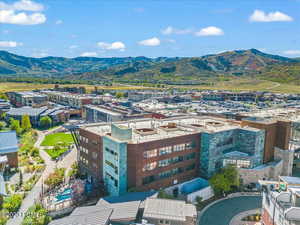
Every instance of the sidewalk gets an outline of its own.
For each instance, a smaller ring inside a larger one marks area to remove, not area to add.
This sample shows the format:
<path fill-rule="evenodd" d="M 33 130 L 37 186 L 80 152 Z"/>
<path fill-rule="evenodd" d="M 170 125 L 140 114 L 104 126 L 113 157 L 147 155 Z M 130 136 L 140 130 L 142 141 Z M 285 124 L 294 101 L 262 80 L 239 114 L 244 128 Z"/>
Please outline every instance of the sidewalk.
<path fill-rule="evenodd" d="M 42 157 L 45 162 L 46 166 L 40 179 L 39 180 L 28 194 L 23 201 L 21 206 L 19 210 L 14 217 L 9 220 L 6 225 L 21 225 L 21 224 L 28 209 L 30 207 L 35 204 L 36 199 L 39 197 L 42 191 L 42 183 L 49 175 L 49 174 L 53 173 L 55 168 L 58 167 L 63 167 L 68 169 L 75 161 L 76 159 L 76 150 L 71 151 L 65 158 L 57 163 L 54 161 L 52 161 L 48 154 L 44 151 L 40 149 L 40 153 L 41 159 Z M 46 135 L 51 133 L 58 129 L 60 129 L 60 127 L 58 127 L 54 129 L 44 133 L 45 132 L 38 131 L 38 138 L 34 146 L 35 147 L 40 148 L 40 145 Z"/>
<path fill-rule="evenodd" d="M 243 218 L 250 215 L 254 215 L 261 212 L 261 209 L 259 208 L 257 209 L 255 209 L 243 212 L 239 214 L 232 218 L 232 220 L 231 220 L 229 225 L 246 225 L 244 224 L 251 225 L 257 225 L 262 223 L 258 222 L 254 222 L 242 221 Z"/>

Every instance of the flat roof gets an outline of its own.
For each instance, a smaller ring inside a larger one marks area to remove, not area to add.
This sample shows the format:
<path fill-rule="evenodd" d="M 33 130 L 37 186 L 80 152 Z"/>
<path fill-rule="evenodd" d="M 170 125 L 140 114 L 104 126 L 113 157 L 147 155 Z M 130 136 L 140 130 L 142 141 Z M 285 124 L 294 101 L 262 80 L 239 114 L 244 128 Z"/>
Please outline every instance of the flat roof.
<path fill-rule="evenodd" d="M 150 118 L 127 121 L 114 122 L 113 124 L 120 127 L 128 128 L 132 128 L 132 139 L 127 142 L 130 143 L 136 143 L 147 142 L 156 140 L 169 138 L 200 133 L 215 133 L 224 131 L 228 130 L 237 129 L 250 130 L 255 132 L 260 131 L 259 129 L 247 127 L 241 127 L 240 124 L 229 120 L 204 116 L 186 116 L 182 117 L 176 117 L 165 119 L 156 119 Z M 111 123 L 95 123 L 81 126 L 81 129 L 86 130 L 99 135 L 104 136 L 111 132 Z M 113 137 L 109 136 L 110 137 L 114 139 Z"/>
<path fill-rule="evenodd" d="M 146 218 L 165 219 L 169 220 L 182 221 L 186 221 L 186 216 L 192 217 L 197 216 L 197 213 L 196 208 L 194 205 L 185 203 L 184 201 L 174 200 L 164 199 L 160 199 L 148 198 L 145 203 L 145 207 L 143 217 Z"/>

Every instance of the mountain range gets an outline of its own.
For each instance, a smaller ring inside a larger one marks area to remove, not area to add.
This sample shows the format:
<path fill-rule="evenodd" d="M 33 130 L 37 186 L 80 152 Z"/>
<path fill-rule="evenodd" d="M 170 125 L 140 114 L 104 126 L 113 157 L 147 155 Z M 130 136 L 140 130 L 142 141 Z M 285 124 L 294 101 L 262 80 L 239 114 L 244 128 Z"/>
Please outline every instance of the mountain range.
<path fill-rule="evenodd" d="M 107 58 L 85 57 L 70 58 L 58 57 L 52 57 L 36 58 L 21 56 L 4 51 L 0 51 L 0 76 L 21 77 L 36 77 L 72 79 L 132 81 L 154 82 L 158 81 L 162 82 L 203 81 L 221 79 L 229 79 L 244 76 L 281 82 L 295 83 L 299 85 L 300 79 L 300 59 L 296 58 L 289 58 L 276 55 L 267 54 L 255 49 L 241 50 L 229 51 L 218 54 L 209 55 L 198 57 L 160 57 L 156 58 L 138 57 L 117 57 Z"/>

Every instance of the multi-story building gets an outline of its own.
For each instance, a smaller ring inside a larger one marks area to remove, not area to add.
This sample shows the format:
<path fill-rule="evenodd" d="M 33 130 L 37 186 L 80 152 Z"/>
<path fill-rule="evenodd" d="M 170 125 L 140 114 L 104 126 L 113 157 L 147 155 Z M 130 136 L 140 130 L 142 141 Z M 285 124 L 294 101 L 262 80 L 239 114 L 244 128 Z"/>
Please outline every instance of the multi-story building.
<path fill-rule="evenodd" d="M 111 97 L 106 96 L 102 96 L 86 94 L 77 94 L 65 92 L 53 91 L 49 90 L 45 90 L 40 92 L 48 96 L 49 101 L 57 103 L 63 105 L 71 107 L 77 109 L 82 109 L 83 105 L 94 104 L 100 104 L 107 100 L 111 99 Z"/>
<path fill-rule="evenodd" d="M 300 225 L 300 177 L 295 177 L 281 176 L 278 181 L 259 181 L 262 186 L 263 193 L 262 208 L 262 223 L 265 225 Z"/>
<path fill-rule="evenodd" d="M 132 108 L 122 106 L 112 105 L 103 105 L 99 106 L 95 105 L 84 105 L 83 110 L 82 117 L 88 122 L 92 123 L 93 122 L 113 122 L 125 120 L 129 120 L 148 117 L 150 117 L 153 115 L 150 113 L 144 113 L 143 111 Z"/>
<path fill-rule="evenodd" d="M 263 164 L 265 152 L 265 142 L 269 140 L 265 130 L 249 126 L 242 122 L 209 117 L 190 116 L 192 117 L 177 117 L 159 120 L 153 119 L 141 119 L 130 121 L 84 125 L 79 130 L 79 165 L 82 172 L 87 174 L 95 183 L 103 182 L 111 195 L 121 195 L 131 189 L 144 190 L 159 189 L 199 177 L 209 178 L 219 169 L 228 164 L 236 164 L 241 172 L 247 174 L 247 170 L 254 169 Z M 284 134 L 278 139 L 285 139 L 289 134 Z M 276 176 L 281 175 L 282 170 L 278 170 Z M 257 178 L 265 178 L 266 173 Z M 278 153 L 278 161 L 282 160 Z"/>
<path fill-rule="evenodd" d="M 52 124 L 55 125 L 59 123 L 68 121 L 69 117 L 68 112 L 64 109 L 66 108 L 62 107 L 49 108 L 46 106 L 35 108 L 27 106 L 19 108 L 11 108 L 6 114 L 6 119 L 8 122 L 10 118 L 13 118 L 20 121 L 24 115 L 28 115 L 30 119 L 32 126 L 37 127 L 39 126 L 40 119 L 45 116 L 49 116 L 52 120 Z"/>
<path fill-rule="evenodd" d="M 7 95 L 9 98 L 10 102 L 14 105 L 18 107 L 25 106 L 30 106 L 37 107 L 41 106 L 46 105 L 48 99 L 47 95 L 42 94 L 38 92 L 26 91 L 22 92 L 8 92 Z"/>

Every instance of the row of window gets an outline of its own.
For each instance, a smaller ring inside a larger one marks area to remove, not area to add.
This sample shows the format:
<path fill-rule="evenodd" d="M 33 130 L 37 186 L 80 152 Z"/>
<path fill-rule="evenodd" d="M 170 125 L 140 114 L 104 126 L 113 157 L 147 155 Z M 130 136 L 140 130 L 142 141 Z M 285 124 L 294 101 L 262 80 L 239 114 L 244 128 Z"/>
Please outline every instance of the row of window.
<path fill-rule="evenodd" d="M 157 162 L 153 162 L 149 163 L 144 166 L 143 171 L 149 171 L 154 170 L 157 166 L 158 165 L 158 167 L 165 167 L 169 165 L 184 161 L 184 160 L 188 160 L 193 159 L 196 157 L 196 153 L 194 151 L 193 153 L 187 154 L 183 156 L 178 156 L 171 158 L 163 160 L 158 161 L 158 163 Z"/>
<path fill-rule="evenodd" d="M 83 136 L 79 136 L 79 140 L 82 142 L 83 142 L 87 144 L 89 143 L 89 139 Z"/>
<path fill-rule="evenodd" d="M 105 151 L 113 155 L 116 161 L 118 160 L 118 153 L 113 150 L 109 149 L 110 148 L 105 147 Z"/>
<path fill-rule="evenodd" d="M 84 146 L 80 146 L 80 150 L 85 153 L 88 154 L 88 149 L 83 147 Z"/>
<path fill-rule="evenodd" d="M 195 164 L 191 164 L 183 168 L 177 168 L 170 170 L 162 172 L 157 175 L 153 175 L 149 176 L 143 178 L 142 183 L 145 185 L 161 179 L 164 179 L 173 176 L 177 174 L 183 173 L 185 171 L 189 171 L 195 169 L 196 165 Z"/>
<path fill-rule="evenodd" d="M 117 175 L 118 173 L 118 167 L 114 165 L 114 164 L 107 160 L 105 160 L 105 164 L 112 168 Z"/>
<path fill-rule="evenodd" d="M 144 152 L 144 158 L 150 158 L 155 157 L 159 155 L 159 156 L 172 153 L 172 152 L 176 152 L 181 151 L 188 150 L 193 148 L 193 143 L 191 142 L 187 143 L 185 143 L 172 146 L 168 146 L 157 149 L 155 149 L 147 151 Z"/>
<path fill-rule="evenodd" d="M 117 187 L 118 187 L 118 180 L 116 179 L 111 175 L 107 172 L 105 173 L 106 177 L 107 177 L 113 181 L 114 182 L 114 186 Z"/>
<path fill-rule="evenodd" d="M 79 138 L 80 141 L 87 144 L 89 143 L 89 139 L 85 137 L 80 135 Z M 99 144 L 96 142 L 98 141 L 93 140 L 90 142 L 95 145 Z"/>
<path fill-rule="evenodd" d="M 230 165 L 234 165 L 238 168 L 249 168 L 251 165 L 251 161 L 249 160 L 245 160 L 229 159 L 224 159 L 223 164 L 225 165 L 223 166 Z"/>
<path fill-rule="evenodd" d="M 89 163 L 89 161 L 87 159 L 81 156 L 80 157 L 80 161 L 86 165 L 87 167 Z"/>

